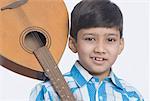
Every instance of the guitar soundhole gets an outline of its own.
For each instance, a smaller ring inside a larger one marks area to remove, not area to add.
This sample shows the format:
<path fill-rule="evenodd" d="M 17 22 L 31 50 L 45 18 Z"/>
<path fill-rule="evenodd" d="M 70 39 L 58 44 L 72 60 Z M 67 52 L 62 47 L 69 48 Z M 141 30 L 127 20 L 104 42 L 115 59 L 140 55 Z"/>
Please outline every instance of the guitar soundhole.
<path fill-rule="evenodd" d="M 29 49 L 33 51 L 41 47 L 46 45 L 46 39 L 44 35 L 40 32 L 36 31 L 31 31 L 33 32 L 29 32 L 25 37 L 25 41 L 24 39 L 25 44 Z"/>
<path fill-rule="evenodd" d="M 24 49 L 28 52 L 33 53 L 33 51 L 41 47 L 46 46 L 49 48 L 50 40 L 49 42 L 50 38 L 49 39 L 48 34 L 42 29 L 37 27 L 33 27 L 31 28 L 27 28 L 23 33 L 20 39 L 21 39 L 21 45 L 23 48 Z"/>

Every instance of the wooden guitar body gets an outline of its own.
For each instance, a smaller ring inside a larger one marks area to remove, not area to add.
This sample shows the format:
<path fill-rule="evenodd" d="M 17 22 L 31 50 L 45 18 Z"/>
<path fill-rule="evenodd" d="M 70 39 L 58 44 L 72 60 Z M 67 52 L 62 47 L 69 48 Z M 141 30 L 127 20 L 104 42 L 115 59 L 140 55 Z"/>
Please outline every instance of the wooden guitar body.
<path fill-rule="evenodd" d="M 31 33 L 34 33 L 41 37 L 41 39 L 44 44 L 49 50 L 53 56 L 56 63 L 58 63 L 62 55 L 66 45 L 68 33 L 68 16 L 66 8 L 64 3 L 63 0 L 28 0 L 28 2 L 21 6 L 13 9 L 9 9 L 1 10 L 0 13 L 0 64 L 5 67 L 13 71 L 26 76 L 37 79 L 41 80 L 45 80 L 46 78 L 44 74 L 43 70 L 39 63 L 33 54 L 32 43 L 31 45 L 33 36 L 32 37 Z M 14 0 L 0 0 L 0 8 L 1 8 L 12 2 L 14 2 Z"/>

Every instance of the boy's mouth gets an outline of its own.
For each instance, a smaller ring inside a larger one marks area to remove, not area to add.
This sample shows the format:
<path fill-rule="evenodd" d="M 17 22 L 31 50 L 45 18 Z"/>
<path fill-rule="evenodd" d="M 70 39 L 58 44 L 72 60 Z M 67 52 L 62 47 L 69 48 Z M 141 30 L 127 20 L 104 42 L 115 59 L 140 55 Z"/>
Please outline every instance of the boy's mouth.
<path fill-rule="evenodd" d="M 108 59 L 101 57 L 91 57 L 93 61 L 97 64 L 102 64 Z"/>

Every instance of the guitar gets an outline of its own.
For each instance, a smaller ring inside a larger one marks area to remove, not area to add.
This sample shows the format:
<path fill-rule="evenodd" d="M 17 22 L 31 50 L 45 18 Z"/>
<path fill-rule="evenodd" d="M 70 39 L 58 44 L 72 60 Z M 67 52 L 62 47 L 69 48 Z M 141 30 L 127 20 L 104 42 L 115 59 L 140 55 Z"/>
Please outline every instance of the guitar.
<path fill-rule="evenodd" d="M 0 9 L 1 7 L 0 14 L 0 64 L 10 70 L 25 76 L 41 80 L 45 80 L 49 78 L 56 91 L 60 97 L 62 101 L 75 101 L 75 100 L 66 83 L 57 65 L 64 51 L 66 45 L 68 34 L 68 17 L 67 10 L 63 1 L 64 0 L 22 0 L 14 2 L 14 0 L 1 0 L 0 3 Z M 44 76 L 46 72 L 47 76 Z"/>

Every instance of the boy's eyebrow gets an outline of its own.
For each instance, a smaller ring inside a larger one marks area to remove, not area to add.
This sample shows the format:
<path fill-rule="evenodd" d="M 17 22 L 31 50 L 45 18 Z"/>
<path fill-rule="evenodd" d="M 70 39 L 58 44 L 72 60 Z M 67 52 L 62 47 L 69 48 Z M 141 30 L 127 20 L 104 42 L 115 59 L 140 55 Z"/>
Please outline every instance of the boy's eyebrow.
<path fill-rule="evenodd" d="M 83 36 L 88 35 L 95 35 L 92 33 L 84 33 Z"/>
<path fill-rule="evenodd" d="M 106 33 L 103 35 L 108 36 L 116 36 L 117 38 L 118 34 L 112 33 Z M 96 36 L 98 34 L 96 33 L 87 33 L 89 32 L 85 33 L 84 32 L 83 36 L 89 35 Z"/>
<path fill-rule="evenodd" d="M 118 34 L 110 33 L 106 33 L 107 36 L 118 36 Z"/>

